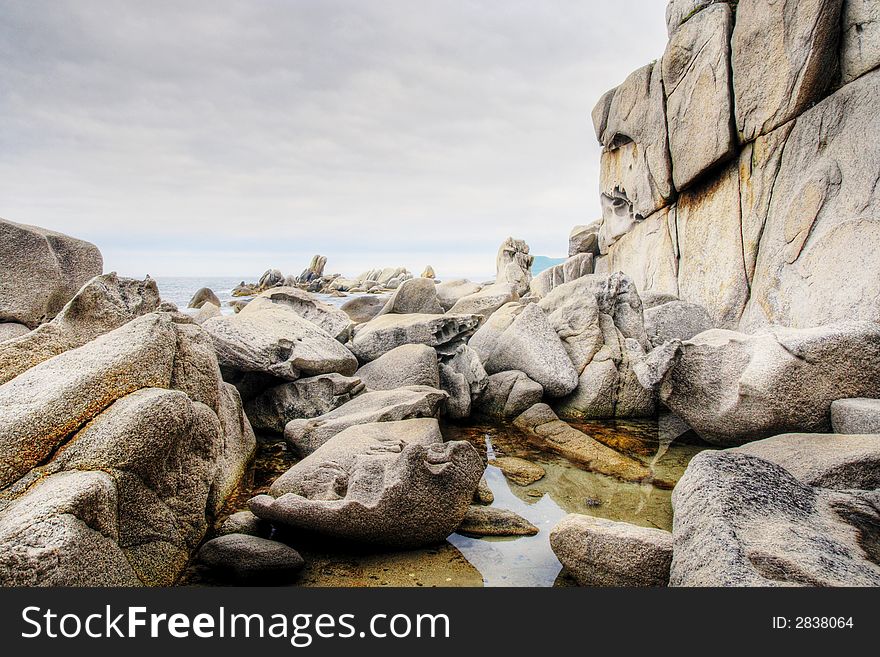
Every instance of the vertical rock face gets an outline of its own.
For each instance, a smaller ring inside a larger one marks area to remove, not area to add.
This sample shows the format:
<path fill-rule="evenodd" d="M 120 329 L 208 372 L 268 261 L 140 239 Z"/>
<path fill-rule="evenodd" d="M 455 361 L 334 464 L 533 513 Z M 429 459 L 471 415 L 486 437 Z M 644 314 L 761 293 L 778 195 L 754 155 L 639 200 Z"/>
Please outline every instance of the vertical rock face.
<path fill-rule="evenodd" d="M 747 142 L 780 126 L 798 115 L 823 97 L 835 77 L 837 66 L 842 0 L 742 0 L 738 3 L 736 23 L 732 41 L 733 75 L 737 128 L 743 141 Z"/>
<path fill-rule="evenodd" d="M 874 0 L 846 0 L 843 9 L 841 56 L 841 76 L 844 83 L 850 82 L 862 75 L 880 66 L 880 5 Z"/>
<path fill-rule="evenodd" d="M 606 221 L 613 220 L 622 221 L 624 213 L 620 205 L 627 204 L 634 219 L 644 218 L 667 204 L 673 194 L 672 170 L 668 146 L 664 96 L 660 62 L 642 68 L 630 75 L 623 84 L 614 90 L 610 98 L 606 94 L 594 112 L 594 119 L 599 118 L 595 126 L 603 151 L 601 158 L 600 186 L 603 196 L 603 217 Z"/>
<path fill-rule="evenodd" d="M 693 16 L 672 34 L 662 61 L 662 74 L 666 97 L 666 108 L 674 185 L 678 191 L 686 188 L 708 170 L 734 156 L 736 143 L 730 119 L 733 108 L 730 83 L 730 38 L 733 27 L 733 15 L 730 7 L 724 3 L 711 6 Z"/>
<path fill-rule="evenodd" d="M 32 328 L 43 322 L 53 318 L 87 281 L 102 273 L 103 263 L 101 253 L 93 244 L 49 230 L 0 219 L 0 322 L 17 322 Z"/>

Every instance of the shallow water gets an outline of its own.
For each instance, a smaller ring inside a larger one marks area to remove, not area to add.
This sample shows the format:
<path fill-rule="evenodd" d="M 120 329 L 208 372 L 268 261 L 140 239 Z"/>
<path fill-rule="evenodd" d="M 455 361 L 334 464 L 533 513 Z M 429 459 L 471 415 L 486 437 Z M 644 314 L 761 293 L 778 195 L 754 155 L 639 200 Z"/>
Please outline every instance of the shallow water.
<path fill-rule="evenodd" d="M 499 456 L 515 456 L 544 467 L 545 477 L 524 487 L 509 481 L 500 469 L 489 464 L 485 476 L 495 498 L 491 506 L 511 510 L 540 528 L 536 536 L 508 538 L 476 538 L 453 534 L 441 545 L 414 551 L 384 552 L 294 533 L 275 535 L 300 551 L 307 564 L 293 585 L 302 586 L 555 586 L 571 584 L 548 544 L 550 531 L 566 513 L 579 513 L 669 530 L 672 523 L 671 490 L 658 488 L 648 483 L 631 483 L 588 471 L 558 455 L 545 450 L 510 426 L 469 424 L 463 425 L 447 424 L 443 429 L 446 440 L 469 440 L 487 461 Z M 657 479 L 677 482 L 693 455 L 708 447 L 689 433 L 681 434 L 677 424 L 662 420 L 572 423 L 576 427 L 609 446 L 650 466 Z M 260 435 L 257 456 L 241 490 L 227 503 L 223 516 L 245 507 L 249 497 L 267 490 L 273 481 L 297 461 L 280 436 Z M 181 583 L 201 585 L 222 584 L 211 580 L 211 575 L 194 566 L 184 577 Z"/>

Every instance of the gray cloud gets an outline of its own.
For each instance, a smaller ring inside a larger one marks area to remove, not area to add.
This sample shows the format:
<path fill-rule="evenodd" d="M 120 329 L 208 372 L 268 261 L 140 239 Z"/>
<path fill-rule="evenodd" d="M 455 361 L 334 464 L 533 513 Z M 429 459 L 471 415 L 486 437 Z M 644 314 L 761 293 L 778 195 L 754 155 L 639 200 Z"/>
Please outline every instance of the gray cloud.
<path fill-rule="evenodd" d="M 664 2 L 556 0 L 544 2 L 437 0 L 433 1 L 303 0 L 248 2 L 28 2 L 0 1 L 0 216 L 62 230 L 95 241 L 104 250 L 107 267 L 131 274 L 253 274 L 272 264 L 295 272 L 314 251 L 330 255 L 330 269 L 351 273 L 374 265 L 403 264 L 416 269 L 430 261 L 441 274 L 490 274 L 496 246 L 509 234 L 527 239 L 534 253 L 563 254 L 569 226 L 597 217 L 598 150 L 589 120 L 589 111 L 602 92 L 620 82 L 627 72 L 661 55 L 665 40 Z"/>

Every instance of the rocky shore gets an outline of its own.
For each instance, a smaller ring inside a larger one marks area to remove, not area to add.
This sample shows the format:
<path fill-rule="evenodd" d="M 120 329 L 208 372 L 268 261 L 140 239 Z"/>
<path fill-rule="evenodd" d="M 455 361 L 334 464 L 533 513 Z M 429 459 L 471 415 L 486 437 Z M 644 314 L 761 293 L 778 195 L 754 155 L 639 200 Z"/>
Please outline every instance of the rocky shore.
<path fill-rule="evenodd" d="M 495 281 L 439 280 L 430 265 L 417 277 L 400 266 L 371 270 L 352 278 L 325 273 L 328 257 L 316 256 L 298 277 L 271 268 L 257 281 L 237 286 L 235 314 L 223 315 L 214 290 L 198 289 L 185 312 L 163 300 L 155 282 L 106 274 L 98 247 L 59 233 L 0 219 L 0 585 L 164 586 L 186 581 L 187 569 L 200 568 L 222 583 L 322 583 L 321 550 L 369 549 L 380 554 L 438 553 L 447 537 L 539 537 L 543 531 L 570 578 L 584 586 L 880 586 L 880 232 L 880 15 L 869 0 L 787 2 L 672 0 L 667 53 L 603 96 L 592 113 L 601 153 L 602 219 L 571 230 L 568 260 L 534 276 L 529 245 L 509 237 L 498 247 Z M 589 512 L 613 502 L 590 498 L 549 530 L 497 503 L 485 477 L 500 473 L 517 490 L 552 477 L 538 462 L 483 451 L 447 432 L 477 422 L 506 427 L 510 440 L 548 453 L 609 482 L 671 494 L 671 528 L 641 527 Z M 660 417 L 668 442 L 647 458 L 585 427 L 589 423 Z M 248 478 L 263 436 L 274 436 L 289 459 L 257 492 Z M 685 435 L 704 442 L 679 479 L 657 469 L 657 458 Z M 315 293 L 352 296 L 341 308 L 322 302 Z M 346 577 L 330 572 L 325 583 L 346 585 Z"/>

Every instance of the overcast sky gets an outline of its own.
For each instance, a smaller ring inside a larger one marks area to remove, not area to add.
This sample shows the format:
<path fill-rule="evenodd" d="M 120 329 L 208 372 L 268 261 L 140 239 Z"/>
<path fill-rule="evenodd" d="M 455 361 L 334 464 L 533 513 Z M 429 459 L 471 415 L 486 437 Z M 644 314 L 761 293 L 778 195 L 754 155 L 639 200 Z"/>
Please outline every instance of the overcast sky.
<path fill-rule="evenodd" d="M 129 275 L 256 275 L 271 266 L 299 274 L 314 252 L 328 255 L 328 271 L 356 274 L 369 267 L 405 265 L 417 274 L 430 262 L 440 276 L 492 274 L 497 247 L 508 234 L 528 240 L 534 254 L 565 256 L 569 229 L 598 216 L 598 150 L 588 114 L 603 92 L 621 82 L 630 71 L 661 56 L 665 43 L 665 0 L 312 0 L 242 1 L 0 0 L 0 217 L 47 227 L 93 241 L 103 250 L 106 269 Z"/>

